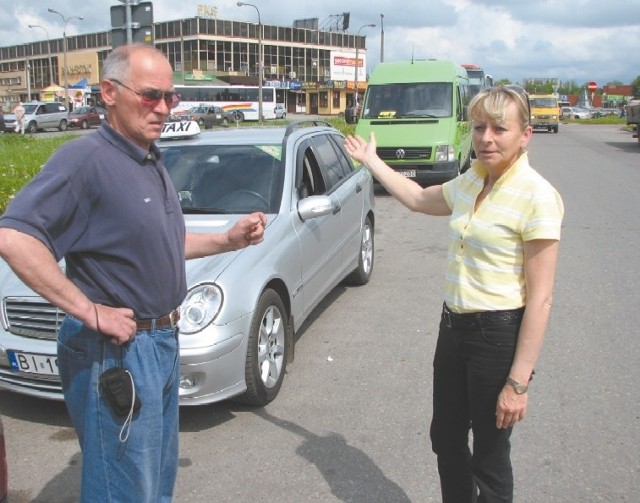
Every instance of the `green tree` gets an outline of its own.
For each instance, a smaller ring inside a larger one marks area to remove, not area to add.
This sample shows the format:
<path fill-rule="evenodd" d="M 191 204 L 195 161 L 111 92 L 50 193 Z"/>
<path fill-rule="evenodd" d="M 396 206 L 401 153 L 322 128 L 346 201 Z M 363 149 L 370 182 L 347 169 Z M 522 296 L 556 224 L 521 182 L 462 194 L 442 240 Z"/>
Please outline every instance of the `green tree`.
<path fill-rule="evenodd" d="M 639 74 L 631 83 L 633 96 L 640 99 L 640 76 Z"/>

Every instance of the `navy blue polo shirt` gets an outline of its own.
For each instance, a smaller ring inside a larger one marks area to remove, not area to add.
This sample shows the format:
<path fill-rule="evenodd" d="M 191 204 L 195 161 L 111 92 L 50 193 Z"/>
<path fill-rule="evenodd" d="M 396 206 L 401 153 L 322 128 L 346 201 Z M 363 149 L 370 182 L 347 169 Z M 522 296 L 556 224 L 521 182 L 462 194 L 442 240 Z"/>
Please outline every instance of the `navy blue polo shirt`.
<path fill-rule="evenodd" d="M 137 318 L 155 318 L 166 314 L 179 305 L 186 295 L 185 254 L 185 224 L 175 189 L 162 163 L 160 151 L 154 144 L 148 152 L 126 139 L 104 123 L 98 131 L 67 143 L 54 153 L 37 176 L 17 194 L 0 220 L 0 226 L 13 228 L 37 238 L 49 248 L 57 259 L 65 258 L 67 277 L 93 301 L 114 307 L 127 307 L 133 309 Z"/>

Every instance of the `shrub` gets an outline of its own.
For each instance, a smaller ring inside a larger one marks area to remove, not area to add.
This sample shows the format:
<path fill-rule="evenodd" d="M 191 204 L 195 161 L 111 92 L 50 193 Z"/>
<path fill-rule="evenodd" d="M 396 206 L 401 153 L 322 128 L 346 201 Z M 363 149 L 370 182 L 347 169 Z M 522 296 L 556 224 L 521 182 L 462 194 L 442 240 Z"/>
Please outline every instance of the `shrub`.
<path fill-rule="evenodd" d="M 31 135 L 22 135 L 5 133 L 0 135 L 0 185 L 0 214 L 4 212 L 9 202 L 20 189 L 25 185 L 37 174 L 48 159 L 59 146 L 68 141 L 78 136 L 76 135 L 67 135 L 45 138 L 38 138 Z"/>

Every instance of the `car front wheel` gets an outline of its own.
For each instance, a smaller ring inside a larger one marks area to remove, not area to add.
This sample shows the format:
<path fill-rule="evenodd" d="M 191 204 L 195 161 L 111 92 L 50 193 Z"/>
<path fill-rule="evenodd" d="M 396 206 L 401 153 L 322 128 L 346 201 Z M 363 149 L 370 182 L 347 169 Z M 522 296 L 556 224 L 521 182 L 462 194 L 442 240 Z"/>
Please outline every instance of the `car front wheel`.
<path fill-rule="evenodd" d="M 63 119 L 64 120 L 61 120 L 58 127 L 59 131 L 61 131 L 63 132 L 67 130 L 67 121 Z"/>
<path fill-rule="evenodd" d="M 81 124 L 81 128 L 86 130 L 87 128 L 88 130 L 89 125 L 87 121 L 85 120 L 83 120 Z"/>
<path fill-rule="evenodd" d="M 374 229 L 370 218 L 366 217 L 362 232 L 357 268 L 346 277 L 345 282 L 354 285 L 363 285 L 368 283 L 372 274 L 374 263 Z"/>
<path fill-rule="evenodd" d="M 28 125 L 26 129 L 27 132 L 32 134 L 37 132 L 38 128 L 37 124 L 35 121 L 31 121 Z"/>
<path fill-rule="evenodd" d="M 242 403 L 260 406 L 266 405 L 276 397 L 281 387 L 285 375 L 289 338 L 286 331 L 290 330 L 287 313 L 280 295 L 272 289 L 267 289 L 262 293 L 255 311 L 250 330 L 245 365 L 245 376 L 247 391 L 236 399 Z"/>

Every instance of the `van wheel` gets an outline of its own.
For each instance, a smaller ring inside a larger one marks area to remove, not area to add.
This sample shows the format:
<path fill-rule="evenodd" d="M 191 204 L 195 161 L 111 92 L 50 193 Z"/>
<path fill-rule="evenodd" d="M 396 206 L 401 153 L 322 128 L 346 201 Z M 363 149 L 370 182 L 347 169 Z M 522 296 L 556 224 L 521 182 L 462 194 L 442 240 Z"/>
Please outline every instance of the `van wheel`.
<path fill-rule="evenodd" d="M 36 121 L 31 121 L 28 125 L 26 129 L 27 132 L 32 134 L 37 132 L 37 130 L 38 130 Z"/>
<path fill-rule="evenodd" d="M 58 127 L 59 131 L 63 132 L 67 130 L 67 121 L 63 119 L 64 120 L 61 120 Z"/>

